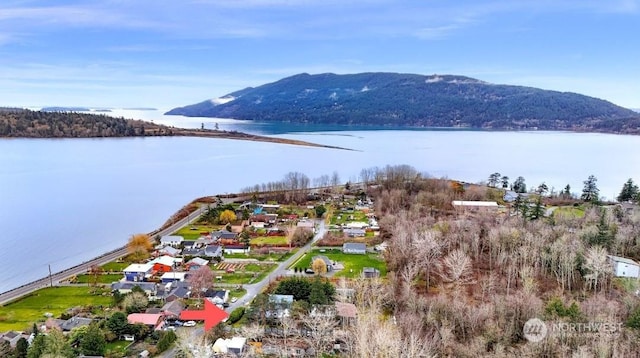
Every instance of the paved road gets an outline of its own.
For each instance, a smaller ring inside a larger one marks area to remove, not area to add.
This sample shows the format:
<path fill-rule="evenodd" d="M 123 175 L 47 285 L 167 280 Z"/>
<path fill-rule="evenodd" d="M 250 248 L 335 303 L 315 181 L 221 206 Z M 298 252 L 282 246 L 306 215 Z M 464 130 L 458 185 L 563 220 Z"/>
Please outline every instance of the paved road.
<path fill-rule="evenodd" d="M 269 284 L 271 280 L 277 277 L 286 275 L 289 271 L 287 268 L 310 250 L 313 243 L 314 243 L 323 237 L 326 231 L 324 220 L 316 220 L 316 233 L 312 241 L 300 249 L 292 256 L 283 262 L 279 263 L 278 267 L 269 274 L 269 275 L 259 282 L 252 284 L 246 284 L 242 287 L 247 290 L 246 294 L 228 307 L 226 311 L 230 313 L 234 309 L 243 305 L 248 305 L 255 297 L 258 294 Z"/>
<path fill-rule="evenodd" d="M 0 294 L 0 306 L 28 294 L 41 288 L 53 285 L 59 285 L 60 282 L 74 275 L 85 273 L 92 265 L 102 265 L 128 255 L 126 246 L 124 246 L 78 265 L 53 274 L 49 277 L 46 277 L 32 282 L 11 290 Z M 198 210 L 167 228 L 159 232 L 153 233 L 153 237 L 157 235 L 162 236 L 173 233 L 182 227 L 189 224 L 190 221 L 198 217 L 207 209 L 207 205 L 202 205 Z M 234 199 L 224 199 L 223 201 L 229 202 Z"/>
<path fill-rule="evenodd" d="M 225 309 L 229 314 L 236 308 L 244 305 L 248 305 L 269 283 L 273 279 L 277 277 L 286 275 L 288 272 L 287 268 L 311 249 L 313 243 L 322 238 L 326 231 L 324 220 L 317 220 L 317 230 L 312 241 L 300 249 L 292 256 L 286 260 L 278 264 L 277 268 L 261 281 L 253 284 L 246 284 L 242 287 L 247 290 L 247 293 L 242 297 Z M 203 328 L 199 326 L 199 327 L 192 329 L 188 339 L 192 342 L 199 342 L 203 334 L 205 333 Z M 176 350 L 175 346 L 159 355 L 160 358 L 169 358 L 174 357 Z M 182 328 L 186 330 L 190 328 Z"/>

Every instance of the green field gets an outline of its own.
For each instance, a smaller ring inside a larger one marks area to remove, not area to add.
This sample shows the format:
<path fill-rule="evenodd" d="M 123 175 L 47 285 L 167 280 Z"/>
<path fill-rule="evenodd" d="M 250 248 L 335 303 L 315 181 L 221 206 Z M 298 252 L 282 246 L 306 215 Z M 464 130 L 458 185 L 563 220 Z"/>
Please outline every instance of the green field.
<path fill-rule="evenodd" d="M 345 224 L 349 222 L 368 222 L 368 219 L 366 215 L 363 211 L 356 211 L 352 212 L 340 211 L 334 211 L 330 219 L 330 224 L 334 225 L 341 224 Z"/>
<path fill-rule="evenodd" d="M 133 342 L 123 341 L 113 341 L 115 342 L 110 342 L 106 344 L 105 352 L 108 356 L 111 353 L 125 353 L 126 348 Z"/>
<path fill-rule="evenodd" d="M 231 298 L 236 298 L 238 299 L 244 296 L 247 292 L 245 289 L 233 289 L 229 290 L 229 300 L 233 299 Z"/>
<path fill-rule="evenodd" d="M 386 275 L 386 265 L 383 259 L 378 256 L 380 255 L 368 253 L 364 255 L 354 254 L 346 254 L 342 253 L 341 249 L 329 249 L 322 252 L 317 249 L 307 253 L 291 266 L 289 267 L 292 268 L 297 267 L 306 269 L 311 267 L 311 260 L 313 256 L 319 255 L 323 255 L 327 257 L 331 260 L 340 263 L 344 265 L 344 269 L 336 272 L 334 276 L 352 278 L 357 277 L 361 274 L 363 267 L 372 267 L 378 269 L 380 272 L 381 277 Z"/>
<path fill-rule="evenodd" d="M 186 240 L 196 240 L 201 237 L 201 232 L 210 232 L 220 230 L 223 226 L 209 225 L 192 225 L 188 225 L 180 229 L 176 232 L 171 235 L 182 236 Z"/>
<path fill-rule="evenodd" d="M 278 266 L 274 265 L 256 265 L 250 269 L 247 268 L 253 265 L 250 264 L 245 267 L 245 271 L 240 272 L 228 273 L 216 273 L 215 276 L 220 276 L 223 278 L 221 280 L 215 279 L 215 283 L 238 284 L 249 284 L 258 282 L 268 275 L 272 271 Z"/>
<path fill-rule="evenodd" d="M 102 270 L 105 272 L 122 272 L 126 267 L 130 265 L 130 263 L 128 262 L 117 262 L 113 261 L 115 262 L 110 262 L 101 266 Z"/>
<path fill-rule="evenodd" d="M 252 238 L 250 242 L 251 245 L 258 246 L 270 245 L 277 246 L 284 246 L 288 245 L 287 238 L 283 236 L 259 236 L 261 237 Z"/>
<path fill-rule="evenodd" d="M 23 330 L 31 327 L 33 323 L 46 320 L 45 313 L 51 313 L 54 317 L 58 317 L 69 308 L 80 306 L 108 306 L 112 303 L 111 295 L 91 294 L 92 288 L 86 287 L 68 286 L 41 289 L 26 297 L 2 307 L 0 307 L 0 332 L 11 330 Z M 108 292 L 108 290 L 103 290 L 100 292 Z"/>
<path fill-rule="evenodd" d="M 100 274 L 102 275 L 98 275 L 98 281 L 97 283 L 105 284 L 109 284 L 113 282 L 121 280 L 123 278 L 123 274 Z M 74 283 L 88 283 L 93 279 L 92 275 L 84 274 L 80 275 L 77 275 Z"/>

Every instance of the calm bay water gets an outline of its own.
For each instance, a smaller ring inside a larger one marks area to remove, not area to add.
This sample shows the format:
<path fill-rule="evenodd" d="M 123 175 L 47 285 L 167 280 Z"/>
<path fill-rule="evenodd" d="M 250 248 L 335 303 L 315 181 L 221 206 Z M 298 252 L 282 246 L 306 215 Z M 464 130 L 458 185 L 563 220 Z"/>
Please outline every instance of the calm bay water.
<path fill-rule="evenodd" d="M 174 212 L 195 197 L 231 192 L 258 183 L 279 180 L 289 171 L 304 172 L 312 179 L 337 170 L 343 180 L 357 180 L 361 168 L 391 164 L 408 164 L 433 176 L 454 178 L 472 182 L 485 181 L 489 174 L 497 171 L 512 178 L 522 175 L 529 186 L 535 186 L 544 181 L 559 190 L 569 183 L 575 192 L 581 192 L 583 181 L 591 174 L 596 175 L 602 196 L 613 198 L 629 176 L 640 181 L 640 157 L 633 151 L 640 146 L 640 137 L 552 132 L 417 131 L 397 130 L 348 130 L 276 134 L 280 137 L 298 139 L 355 149 L 351 151 L 219 139 L 183 138 L 79 139 L 50 140 L 0 139 L 0 225 L 1 229 L 0 272 L 4 273 L 0 286 L 1 292 L 46 275 L 48 264 L 54 272 L 73 265 L 125 244 L 131 234 L 151 231 L 159 226 Z M 283 127 L 219 119 L 192 119 L 162 116 L 157 112 L 128 111 L 115 114 L 179 126 L 212 128 L 217 122 L 220 129 L 239 130 L 257 133 L 284 133 Z M 310 127 L 297 127 L 301 132 Z"/>

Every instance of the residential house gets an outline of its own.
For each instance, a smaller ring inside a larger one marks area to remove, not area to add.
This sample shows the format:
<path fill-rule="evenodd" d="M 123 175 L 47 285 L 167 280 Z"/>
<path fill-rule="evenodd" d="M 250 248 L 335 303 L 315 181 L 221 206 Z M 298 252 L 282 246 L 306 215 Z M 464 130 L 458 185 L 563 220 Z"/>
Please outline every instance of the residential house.
<path fill-rule="evenodd" d="M 176 281 L 185 281 L 187 273 L 188 272 L 165 272 L 161 277 L 161 282 L 164 284 L 170 283 Z"/>
<path fill-rule="evenodd" d="M 366 233 L 367 232 L 363 229 L 353 228 L 347 228 L 343 230 L 343 233 L 348 237 L 354 238 L 355 237 L 365 237 Z"/>
<path fill-rule="evenodd" d="M 165 236 L 160 237 L 160 244 L 165 245 L 176 247 L 180 246 L 184 240 L 185 239 L 181 236 L 173 235 L 169 235 Z"/>
<path fill-rule="evenodd" d="M 348 229 L 365 229 L 369 227 L 369 223 L 367 222 L 350 222 L 343 225 L 343 228 Z"/>
<path fill-rule="evenodd" d="M 323 255 L 316 255 L 318 256 L 313 256 L 311 261 L 312 263 L 316 261 L 316 259 L 320 259 L 321 260 L 325 263 L 326 267 L 326 271 L 329 272 L 333 271 L 333 262 L 327 257 Z"/>
<path fill-rule="evenodd" d="M 166 291 L 167 293 L 165 298 L 165 302 L 170 302 L 182 299 L 188 299 L 191 295 L 191 290 L 188 282 L 173 282 L 169 284 L 168 283 L 169 287 Z"/>
<path fill-rule="evenodd" d="M 214 258 L 217 257 L 221 257 L 223 253 L 222 250 L 221 246 L 217 245 L 209 245 L 205 248 L 204 253 L 205 257 L 210 257 Z"/>
<path fill-rule="evenodd" d="M 362 276 L 365 278 L 376 278 L 380 276 L 380 272 L 378 269 L 371 267 L 364 267 L 362 272 Z"/>
<path fill-rule="evenodd" d="M 342 248 L 343 253 L 354 254 L 366 254 L 366 244 L 362 243 L 344 243 L 343 246 L 343 250 Z"/>
<path fill-rule="evenodd" d="M 521 197 L 522 199 L 526 199 L 530 196 L 529 195 L 528 193 L 518 193 L 514 191 L 510 190 L 507 190 L 503 196 L 503 200 L 508 203 L 511 203 L 516 201 L 518 197 Z"/>
<path fill-rule="evenodd" d="M 215 354 L 230 354 L 241 355 L 245 353 L 246 343 L 247 339 L 243 337 L 234 337 L 230 339 L 218 338 L 215 342 L 212 348 Z"/>
<path fill-rule="evenodd" d="M 147 296 L 151 299 L 155 299 L 158 295 L 158 285 L 154 283 L 150 282 L 139 282 L 119 281 L 111 284 L 112 291 L 117 291 L 121 294 L 127 294 L 131 292 L 134 287 L 138 287 L 144 291 Z"/>
<path fill-rule="evenodd" d="M 134 282 L 145 281 L 151 277 L 153 269 L 153 264 L 147 264 L 132 264 L 127 267 L 123 270 L 126 281 L 132 281 Z"/>
<path fill-rule="evenodd" d="M 213 303 L 216 304 L 222 304 L 228 301 L 229 297 L 229 291 L 225 290 L 219 290 L 211 289 L 212 288 L 205 290 L 204 297 L 208 299 Z"/>
<path fill-rule="evenodd" d="M 169 256 L 165 255 L 154 259 L 148 263 L 153 265 L 153 271 L 160 273 L 169 272 L 173 271 L 177 267 L 181 264 L 183 258 L 176 258 Z"/>
<path fill-rule="evenodd" d="M 229 241 L 237 240 L 237 234 L 229 231 L 223 230 L 219 230 L 221 231 L 217 231 L 211 232 L 211 238 L 215 241 L 216 241 L 231 240 Z"/>
<path fill-rule="evenodd" d="M 289 312 L 294 300 L 293 295 L 287 295 L 269 294 L 268 298 L 270 309 L 265 312 L 265 316 L 268 318 L 276 318 L 289 317 Z"/>
<path fill-rule="evenodd" d="M 67 332 L 79 327 L 85 326 L 89 326 L 93 320 L 94 319 L 83 317 L 81 317 L 76 315 L 67 320 L 65 320 L 59 325 L 62 330 L 63 331 Z"/>
<path fill-rule="evenodd" d="M 236 245 L 224 245 L 223 248 L 224 254 L 234 254 L 238 253 L 245 254 L 249 252 L 250 250 L 250 246 L 246 246 L 243 244 L 240 244 Z"/>
<path fill-rule="evenodd" d="M 0 334 L 0 341 L 5 341 L 9 343 L 10 347 L 15 348 L 17 344 L 18 340 L 20 340 L 20 338 L 24 338 L 28 340 L 30 336 L 21 332 L 13 331 L 9 331 Z"/>
<path fill-rule="evenodd" d="M 276 213 L 280 206 L 279 204 L 262 204 L 261 207 L 264 212 L 271 213 Z"/>
<path fill-rule="evenodd" d="M 153 330 L 161 330 L 164 326 L 164 314 L 160 313 L 155 314 L 143 313 L 132 313 L 127 316 L 127 320 L 129 324 L 143 324 L 149 327 Z"/>
<path fill-rule="evenodd" d="M 194 247 L 188 247 L 190 248 L 185 247 L 182 251 L 182 255 L 183 257 L 188 256 L 193 256 L 197 257 L 201 256 L 205 256 L 205 252 L 204 248 Z"/>
<path fill-rule="evenodd" d="M 181 249 L 170 246 L 166 246 L 158 250 L 158 253 L 161 255 L 167 255 L 173 257 L 175 257 L 179 255 L 181 251 Z"/>
<path fill-rule="evenodd" d="M 608 255 L 609 260 L 613 267 L 614 276 L 618 277 L 639 278 L 640 276 L 640 265 L 634 261 L 630 259 L 612 255 Z"/>
<path fill-rule="evenodd" d="M 179 318 L 181 313 L 184 309 L 185 308 L 183 303 L 179 300 L 175 300 L 170 302 L 165 303 L 161 309 L 162 313 L 164 313 L 165 317 L 172 318 Z"/>
<path fill-rule="evenodd" d="M 191 260 L 185 264 L 185 267 L 187 271 L 195 271 L 204 266 L 206 266 L 209 264 L 209 260 L 204 259 L 202 258 L 196 257 Z"/>

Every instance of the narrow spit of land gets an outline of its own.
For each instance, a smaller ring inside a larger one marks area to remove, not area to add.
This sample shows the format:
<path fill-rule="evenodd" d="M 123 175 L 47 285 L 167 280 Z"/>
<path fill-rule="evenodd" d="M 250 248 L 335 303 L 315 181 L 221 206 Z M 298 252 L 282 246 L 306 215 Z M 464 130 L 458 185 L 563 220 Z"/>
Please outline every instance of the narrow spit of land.
<path fill-rule="evenodd" d="M 243 140 L 305 146 L 346 150 L 352 149 L 291 139 L 264 136 L 234 131 L 227 131 L 203 129 L 189 129 L 172 127 L 139 120 L 112 117 L 101 114 L 93 114 L 74 112 L 50 112 L 0 108 L 0 138 L 100 138 L 178 136 Z"/>

